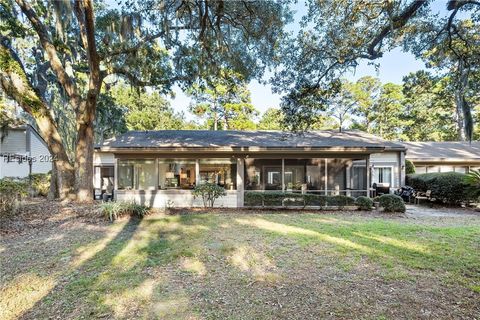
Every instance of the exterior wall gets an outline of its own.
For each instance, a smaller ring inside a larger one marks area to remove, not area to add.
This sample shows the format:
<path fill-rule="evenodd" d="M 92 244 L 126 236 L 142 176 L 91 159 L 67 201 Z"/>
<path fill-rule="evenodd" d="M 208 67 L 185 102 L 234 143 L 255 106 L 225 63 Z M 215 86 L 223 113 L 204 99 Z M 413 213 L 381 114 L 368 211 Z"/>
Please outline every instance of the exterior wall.
<path fill-rule="evenodd" d="M 33 130 L 29 130 L 30 132 L 30 156 L 37 161 L 32 162 L 32 173 L 47 173 L 52 170 L 53 165 L 49 150 L 43 141 Z"/>
<path fill-rule="evenodd" d="M 133 201 L 137 203 L 157 208 L 174 207 L 203 207 L 203 203 L 201 198 L 194 198 L 191 190 L 154 190 L 150 191 L 116 190 L 115 195 L 117 201 Z M 237 207 L 237 191 L 227 191 L 227 195 L 216 200 L 215 207 Z"/>
<path fill-rule="evenodd" d="M 455 172 L 466 173 L 470 171 L 475 169 L 480 168 L 480 161 L 462 162 L 458 162 L 436 161 L 434 162 L 409 160 L 414 164 L 416 169 L 416 173 L 420 174 L 423 173 L 446 172 Z"/>
<path fill-rule="evenodd" d="M 94 157 L 93 161 L 94 165 L 113 165 L 115 162 L 115 158 L 113 153 L 100 152 L 96 151 L 95 153 L 94 151 Z"/>
<path fill-rule="evenodd" d="M 396 189 L 404 185 L 405 177 L 405 167 L 404 156 L 402 156 L 403 152 L 396 151 L 387 152 L 374 154 L 370 154 L 370 164 L 372 168 L 379 167 L 392 167 L 392 177 L 391 192 Z M 374 170 L 372 170 L 372 175 L 371 180 L 373 184 L 375 178 L 374 174 Z"/>
<path fill-rule="evenodd" d="M 21 154 L 26 155 L 27 151 L 27 135 L 26 130 L 9 130 L 7 135 L 4 137 L 3 142 L 0 143 L 0 153 L 4 154 L 8 153 L 13 154 Z"/>

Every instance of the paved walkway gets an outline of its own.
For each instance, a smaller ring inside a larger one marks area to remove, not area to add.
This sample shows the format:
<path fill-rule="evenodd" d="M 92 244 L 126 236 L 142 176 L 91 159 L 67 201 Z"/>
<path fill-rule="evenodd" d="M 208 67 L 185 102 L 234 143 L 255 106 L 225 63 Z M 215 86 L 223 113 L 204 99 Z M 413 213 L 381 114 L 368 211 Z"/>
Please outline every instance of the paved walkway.
<path fill-rule="evenodd" d="M 435 207 L 430 207 L 427 205 L 414 205 L 408 204 L 410 205 L 406 205 L 407 210 L 406 211 L 407 216 L 416 217 L 450 217 L 473 216 L 480 216 L 480 212 L 477 212 L 472 209 L 462 208 L 457 208 Z"/>

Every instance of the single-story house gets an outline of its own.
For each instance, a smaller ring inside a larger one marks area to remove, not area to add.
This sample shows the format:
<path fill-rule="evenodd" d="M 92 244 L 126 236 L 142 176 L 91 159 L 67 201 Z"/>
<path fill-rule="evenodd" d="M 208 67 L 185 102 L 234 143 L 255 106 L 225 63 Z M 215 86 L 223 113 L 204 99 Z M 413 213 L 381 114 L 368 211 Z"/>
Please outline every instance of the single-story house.
<path fill-rule="evenodd" d="M 156 207 L 174 206 L 178 207 L 201 206 L 201 200 L 193 198 L 192 189 L 198 184 L 209 182 L 223 186 L 228 194 L 217 201 L 217 206 L 242 207 L 244 203 L 244 193 L 251 190 L 264 191 L 286 191 L 307 192 L 331 195 L 369 196 L 372 183 L 387 183 L 392 190 L 404 185 L 405 175 L 405 146 L 359 131 L 316 131 L 298 135 L 277 131 L 218 131 L 196 130 L 165 130 L 161 131 L 132 131 L 108 140 L 96 147 L 94 159 L 94 186 L 97 195 L 112 188 L 116 200 L 130 200 Z"/>
<path fill-rule="evenodd" d="M 480 170 L 480 141 L 474 141 L 470 142 L 406 142 L 402 144 L 407 148 L 406 159 L 411 161 L 415 165 L 416 173 L 447 172 L 457 172 L 466 173 L 472 170 Z"/>
<path fill-rule="evenodd" d="M 52 170 L 52 159 L 46 143 L 35 129 L 29 125 L 20 125 L 22 126 L 11 127 L 0 134 L 0 179 L 5 177 L 20 178 L 26 177 L 31 173 L 47 173 Z"/>

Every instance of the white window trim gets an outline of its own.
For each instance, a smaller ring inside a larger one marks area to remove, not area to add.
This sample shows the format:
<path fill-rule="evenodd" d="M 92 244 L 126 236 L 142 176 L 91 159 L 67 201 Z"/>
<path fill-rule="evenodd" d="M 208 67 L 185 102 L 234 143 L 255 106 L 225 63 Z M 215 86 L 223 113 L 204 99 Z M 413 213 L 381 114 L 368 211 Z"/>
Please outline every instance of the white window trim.
<path fill-rule="evenodd" d="M 391 170 L 390 184 L 390 188 L 394 187 L 393 186 L 394 176 L 394 167 L 396 166 L 390 165 L 374 165 L 373 170 L 374 177 L 373 175 L 372 179 L 372 186 L 375 182 L 373 178 L 376 178 L 375 169 L 384 168 L 390 168 Z"/>

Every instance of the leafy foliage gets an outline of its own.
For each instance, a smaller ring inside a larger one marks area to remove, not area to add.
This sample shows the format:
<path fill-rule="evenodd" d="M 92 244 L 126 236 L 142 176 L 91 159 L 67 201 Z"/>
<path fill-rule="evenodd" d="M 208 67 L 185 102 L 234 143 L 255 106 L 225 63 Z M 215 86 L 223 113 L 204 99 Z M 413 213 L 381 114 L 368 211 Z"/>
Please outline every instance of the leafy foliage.
<path fill-rule="evenodd" d="M 7 216 L 13 214 L 18 206 L 20 200 L 27 196 L 28 192 L 27 184 L 23 181 L 16 181 L 9 179 L 5 178 L 0 180 L 0 216 Z"/>
<path fill-rule="evenodd" d="M 357 205 L 360 211 L 361 210 L 371 210 L 373 206 L 373 200 L 370 198 L 364 196 L 360 196 L 355 199 L 355 205 Z"/>
<path fill-rule="evenodd" d="M 406 211 L 406 207 L 404 202 L 402 198 L 399 196 L 391 194 L 384 194 L 377 198 L 381 207 L 383 207 L 384 211 L 387 212 L 402 212 L 402 213 Z"/>
<path fill-rule="evenodd" d="M 461 173 L 453 172 L 447 172 L 445 173 L 432 173 L 408 175 L 407 178 L 407 184 L 411 186 L 416 190 L 425 192 L 429 190 L 431 191 L 431 197 L 448 204 L 457 204 L 466 201 L 470 199 L 466 182 L 466 175 Z"/>
<path fill-rule="evenodd" d="M 31 182 L 31 186 L 35 194 L 42 196 L 47 196 L 50 190 L 51 173 L 41 174 L 43 173 L 38 173 L 34 174 L 30 174 L 29 178 Z"/>
<path fill-rule="evenodd" d="M 412 161 L 408 160 L 405 160 L 405 172 L 407 175 L 410 174 L 414 174 L 415 172 L 416 171 L 415 166 Z"/>
<path fill-rule="evenodd" d="M 219 76 L 215 77 L 209 77 L 205 80 L 195 84 L 188 90 L 188 94 L 193 98 L 193 103 L 189 106 L 192 113 L 201 118 L 205 119 L 207 128 L 215 130 L 221 129 L 226 130 L 250 130 L 255 129 L 255 122 L 251 119 L 259 113 L 253 106 L 247 84 L 241 75 L 228 70 L 222 70 Z"/>
<path fill-rule="evenodd" d="M 196 186 L 193 192 L 194 198 L 201 197 L 205 208 L 209 207 L 212 208 L 214 204 L 217 199 L 226 195 L 226 192 L 224 188 L 213 183 L 207 183 L 201 184 Z"/>
<path fill-rule="evenodd" d="M 124 216 L 130 216 L 135 217 L 142 218 L 149 213 L 150 209 L 149 207 L 133 202 L 105 202 L 101 204 L 101 210 L 104 216 L 111 221 L 113 221 Z"/>
<path fill-rule="evenodd" d="M 355 199 L 351 197 L 342 195 L 331 196 L 327 196 L 319 194 L 282 192 L 281 191 L 275 192 L 263 192 L 249 191 L 245 193 L 245 204 L 248 206 L 304 206 L 302 207 L 311 206 L 318 206 L 322 207 L 329 206 L 340 207 L 351 206 L 355 204 Z"/>
<path fill-rule="evenodd" d="M 479 200 L 480 198 L 480 170 L 472 170 L 466 175 L 465 180 L 466 185 L 467 183 L 467 191 L 473 200 L 474 199 Z"/>

